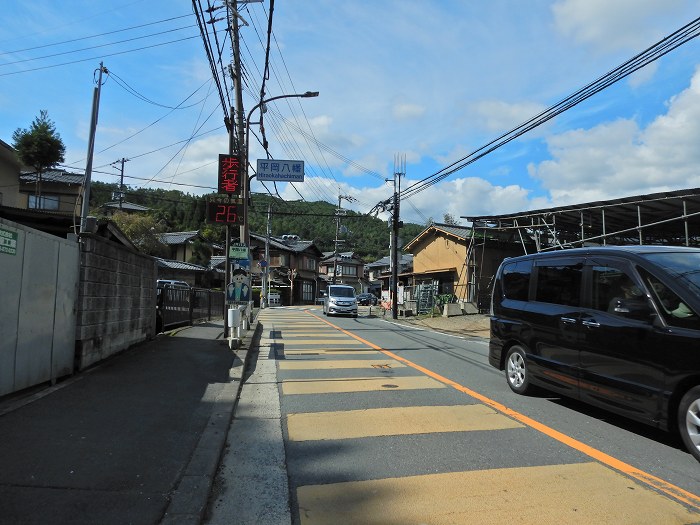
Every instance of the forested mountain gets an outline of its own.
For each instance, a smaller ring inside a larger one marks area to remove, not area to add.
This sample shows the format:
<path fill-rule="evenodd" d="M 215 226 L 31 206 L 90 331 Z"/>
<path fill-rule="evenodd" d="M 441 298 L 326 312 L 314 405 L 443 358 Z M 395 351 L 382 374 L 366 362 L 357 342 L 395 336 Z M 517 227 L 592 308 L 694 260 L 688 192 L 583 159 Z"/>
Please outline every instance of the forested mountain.
<path fill-rule="evenodd" d="M 249 207 L 249 223 L 251 233 L 266 235 L 268 206 L 271 210 L 271 236 L 295 234 L 306 240 L 313 240 L 322 252 L 333 251 L 336 232 L 335 205 L 328 202 L 286 201 L 264 194 L 254 194 Z M 128 188 L 124 194 L 124 201 L 151 208 L 150 215 L 161 231 L 167 232 L 200 230 L 209 240 L 223 243 L 225 239 L 225 227 L 207 224 L 205 220 L 206 206 L 205 197 L 195 196 L 175 190 Z M 367 262 L 372 262 L 389 254 L 390 230 L 385 220 L 348 211 L 341 218 L 341 231 L 338 251 L 354 251 Z M 101 205 L 117 200 L 113 197 L 118 191 L 118 184 L 107 184 L 95 181 L 91 184 L 90 205 L 95 212 Z M 424 229 L 424 225 L 405 223 L 399 234 L 404 245 Z M 234 227 L 233 235 L 238 236 L 238 229 Z"/>

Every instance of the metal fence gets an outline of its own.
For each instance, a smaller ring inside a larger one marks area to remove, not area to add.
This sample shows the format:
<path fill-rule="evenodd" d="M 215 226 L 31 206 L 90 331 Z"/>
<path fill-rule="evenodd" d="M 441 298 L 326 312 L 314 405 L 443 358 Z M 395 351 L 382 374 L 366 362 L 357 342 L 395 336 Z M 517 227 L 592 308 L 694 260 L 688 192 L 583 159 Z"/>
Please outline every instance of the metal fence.
<path fill-rule="evenodd" d="M 186 289 L 171 287 L 158 288 L 157 303 L 157 331 L 161 332 L 179 326 L 189 325 L 199 321 L 217 319 L 222 319 L 224 314 L 225 297 L 223 291 L 195 288 Z"/>

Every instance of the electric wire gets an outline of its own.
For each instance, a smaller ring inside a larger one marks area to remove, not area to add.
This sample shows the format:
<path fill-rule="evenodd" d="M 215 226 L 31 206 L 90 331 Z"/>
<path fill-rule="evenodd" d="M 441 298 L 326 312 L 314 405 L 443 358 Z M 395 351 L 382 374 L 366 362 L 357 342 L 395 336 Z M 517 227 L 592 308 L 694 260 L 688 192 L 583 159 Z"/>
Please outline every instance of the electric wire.
<path fill-rule="evenodd" d="M 93 46 L 59 52 L 47 55 L 22 59 L 9 62 L 5 62 L 0 65 L 2 67 L 39 60 L 50 58 L 97 49 L 145 39 L 191 28 L 193 26 L 185 26 L 181 27 L 147 35 L 144 35 L 123 40 L 101 44 Z"/>
<path fill-rule="evenodd" d="M 440 170 L 434 174 L 411 185 L 401 192 L 400 199 L 407 199 L 432 186 L 509 142 L 585 100 L 687 42 L 700 34 L 700 17 L 691 22 L 602 76 L 515 128 L 503 134 L 459 160 Z"/>
<path fill-rule="evenodd" d="M 21 53 L 49 47 L 55 47 L 66 44 L 84 41 L 89 39 L 101 37 L 141 28 L 166 22 L 190 17 L 191 15 L 187 14 L 156 21 L 126 28 L 93 35 L 86 36 L 68 40 L 26 48 L 10 51 L 0 52 L 0 56 L 10 54 Z"/>
<path fill-rule="evenodd" d="M 2 73 L 0 73 L 0 77 L 32 72 L 75 64 L 84 62 L 102 60 L 105 58 L 151 49 L 198 38 L 198 36 L 193 36 L 155 44 L 138 48 L 111 53 L 72 61 L 59 63 L 17 71 Z"/>

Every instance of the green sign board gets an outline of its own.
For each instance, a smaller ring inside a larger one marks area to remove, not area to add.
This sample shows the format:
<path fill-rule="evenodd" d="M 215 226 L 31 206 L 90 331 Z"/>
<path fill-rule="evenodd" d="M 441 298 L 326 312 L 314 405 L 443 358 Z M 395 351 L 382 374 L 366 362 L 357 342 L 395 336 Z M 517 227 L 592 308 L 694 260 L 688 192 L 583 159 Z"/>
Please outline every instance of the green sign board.
<path fill-rule="evenodd" d="M 0 228 L 0 253 L 12 255 L 17 255 L 17 245 L 18 233 L 14 231 L 7 230 L 1 227 Z"/>
<path fill-rule="evenodd" d="M 243 260 L 249 258 L 249 253 L 247 245 L 242 243 L 234 243 L 229 246 L 229 259 L 236 259 Z"/>

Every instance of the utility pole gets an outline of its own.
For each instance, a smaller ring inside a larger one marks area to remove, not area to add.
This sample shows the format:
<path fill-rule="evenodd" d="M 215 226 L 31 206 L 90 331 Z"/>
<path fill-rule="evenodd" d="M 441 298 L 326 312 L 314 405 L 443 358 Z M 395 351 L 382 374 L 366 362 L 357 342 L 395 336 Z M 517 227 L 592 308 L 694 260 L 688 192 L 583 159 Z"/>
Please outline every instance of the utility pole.
<path fill-rule="evenodd" d="M 405 158 L 395 159 L 394 188 L 392 216 L 391 247 L 391 282 L 390 291 L 392 299 L 392 319 L 397 319 L 398 315 L 398 243 L 399 229 L 404 225 L 400 220 L 400 180 L 401 176 L 405 175 Z"/>
<path fill-rule="evenodd" d="M 96 130 L 98 121 L 99 105 L 102 81 L 102 74 L 108 70 L 104 67 L 101 61 L 99 68 L 99 74 L 96 86 L 93 93 L 93 101 L 91 121 L 85 177 L 83 192 L 83 199 L 81 209 L 81 222 L 80 233 L 86 232 L 86 224 L 89 211 L 89 204 L 91 184 L 91 176 Z"/>
<path fill-rule="evenodd" d="M 242 173 L 241 180 L 241 196 L 243 200 L 244 221 L 247 221 L 247 190 L 248 186 L 247 175 L 247 167 L 243 155 L 244 148 L 243 141 L 243 109 L 240 52 L 239 44 L 238 5 L 237 0 L 228 0 L 227 4 L 230 10 L 229 15 L 229 21 L 231 33 L 233 60 L 233 65 L 230 69 L 235 93 L 236 107 L 230 107 L 230 120 L 227 124 L 229 135 L 229 146 L 228 151 L 229 155 L 238 155 Z M 225 290 L 231 281 L 232 273 L 230 258 L 231 236 L 231 227 L 228 223 L 226 227 L 225 250 Z M 248 245 L 246 225 L 240 226 L 239 241 Z M 224 335 L 229 336 L 228 315 L 228 305 L 226 305 L 224 320 Z"/>
<path fill-rule="evenodd" d="M 120 161 L 121 163 L 120 175 L 119 198 L 119 209 L 121 212 L 123 208 L 124 190 L 124 185 L 123 181 L 124 177 L 124 165 L 129 159 L 122 158 Z"/>
<path fill-rule="evenodd" d="M 269 278 L 270 280 L 269 272 L 270 268 L 269 253 L 271 230 L 271 214 L 272 212 L 271 203 L 268 204 L 267 219 L 265 246 L 265 255 L 264 259 L 266 264 L 263 270 L 263 285 L 262 287 L 263 297 L 261 301 L 261 307 L 264 308 L 268 306 L 269 286 Z"/>
<path fill-rule="evenodd" d="M 357 200 L 353 197 L 348 195 L 339 195 L 338 200 L 338 207 L 336 211 L 336 229 L 334 249 L 334 268 L 332 280 L 332 284 L 336 284 L 337 267 L 338 253 L 338 247 L 340 227 L 340 218 L 342 210 L 341 205 L 341 201 L 344 199 L 351 203 Z"/>

